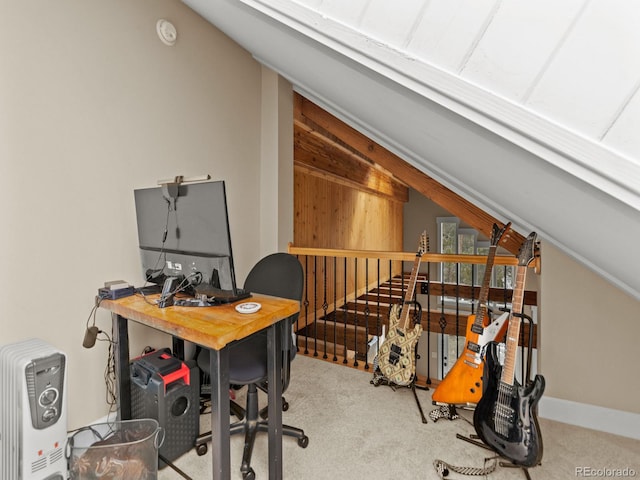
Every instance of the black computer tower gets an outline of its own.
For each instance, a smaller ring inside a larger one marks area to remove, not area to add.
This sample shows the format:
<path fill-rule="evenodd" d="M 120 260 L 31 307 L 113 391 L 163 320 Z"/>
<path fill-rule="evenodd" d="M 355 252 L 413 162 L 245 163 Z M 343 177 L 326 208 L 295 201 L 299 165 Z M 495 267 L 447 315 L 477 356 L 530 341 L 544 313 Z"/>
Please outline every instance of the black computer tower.
<path fill-rule="evenodd" d="M 130 365 L 131 379 L 131 397 L 132 419 L 152 418 L 157 420 L 165 433 L 164 441 L 159 449 L 159 455 L 169 461 L 173 461 L 194 447 L 199 433 L 199 405 L 200 391 L 199 370 L 194 360 L 184 362 L 173 356 L 169 348 L 155 351 L 133 360 Z M 160 460 L 159 467 L 164 468 L 167 464 Z"/>

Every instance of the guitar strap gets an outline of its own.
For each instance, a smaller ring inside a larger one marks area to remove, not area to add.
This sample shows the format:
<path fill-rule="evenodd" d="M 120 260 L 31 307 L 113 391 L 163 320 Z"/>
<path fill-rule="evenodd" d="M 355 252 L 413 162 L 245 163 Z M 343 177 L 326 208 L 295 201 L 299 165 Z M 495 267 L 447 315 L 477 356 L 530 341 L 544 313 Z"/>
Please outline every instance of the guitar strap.
<path fill-rule="evenodd" d="M 460 417 L 457 413 L 455 406 L 451 405 L 442 405 L 438 408 L 433 410 L 429 413 L 430 418 L 436 423 L 438 419 L 443 418 L 450 420 L 454 420 L 460 418 Z"/>
<path fill-rule="evenodd" d="M 433 464 L 440 478 L 443 479 L 449 476 L 450 472 L 454 472 L 462 475 L 475 476 L 485 476 L 495 471 L 497 464 L 497 457 L 485 459 L 485 465 L 488 461 L 492 461 L 485 468 L 471 467 L 463 467 L 451 465 L 441 460 L 436 459 Z"/>

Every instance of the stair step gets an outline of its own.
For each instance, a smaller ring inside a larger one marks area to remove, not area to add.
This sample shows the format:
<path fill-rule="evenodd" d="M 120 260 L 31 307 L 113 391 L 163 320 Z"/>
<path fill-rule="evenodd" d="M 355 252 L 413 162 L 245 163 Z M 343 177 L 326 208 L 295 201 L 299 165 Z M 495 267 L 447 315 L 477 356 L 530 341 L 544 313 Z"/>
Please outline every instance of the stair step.
<path fill-rule="evenodd" d="M 388 324 L 388 313 L 379 317 L 373 313 L 367 315 L 362 311 L 358 311 L 354 309 L 350 309 L 346 312 L 339 310 L 336 315 L 330 314 L 317 320 L 316 323 L 322 323 L 332 327 L 336 323 L 338 329 L 345 328 L 345 324 L 348 328 L 352 328 L 356 325 L 364 330 L 366 325 L 368 334 L 379 335 L 381 334 L 382 325 Z M 355 303 L 353 306 L 356 307 Z"/>
<path fill-rule="evenodd" d="M 376 304 L 379 300 L 381 305 L 385 305 L 387 306 L 402 302 L 404 296 L 398 291 L 390 297 L 386 291 L 384 295 L 377 295 L 377 293 L 371 292 L 362 295 L 357 299 L 363 303 L 367 301 L 371 304 Z"/>
<path fill-rule="evenodd" d="M 296 331 L 298 348 L 314 352 L 332 354 L 344 356 L 345 348 L 344 343 L 346 343 L 348 357 L 362 360 L 366 357 L 369 341 L 374 337 L 382 334 L 383 326 L 388 326 L 389 314 L 392 305 L 402 302 L 405 294 L 405 290 L 411 274 L 406 272 L 403 279 L 397 276 L 362 295 L 355 300 L 338 307 L 338 310 L 318 319 L 313 323 Z M 426 280 L 427 276 L 420 274 L 417 279 Z"/>
<path fill-rule="evenodd" d="M 319 339 L 318 342 L 322 341 L 332 345 L 344 346 L 345 342 L 345 331 L 344 327 L 338 329 L 334 332 L 333 324 L 325 324 L 321 322 L 316 323 L 298 330 L 297 335 L 298 346 L 304 347 L 308 337 L 309 347 L 311 349 L 315 338 Z M 348 349 L 356 352 L 360 355 L 366 355 L 370 335 L 367 335 L 364 328 L 358 327 L 357 329 L 352 327 L 346 329 L 346 345 Z M 337 347 L 337 352 L 340 353 L 344 347 Z"/>
<path fill-rule="evenodd" d="M 352 350 L 346 349 L 346 353 L 343 345 L 339 345 L 328 342 L 326 344 L 321 339 L 315 340 L 312 338 L 305 339 L 304 337 L 298 337 L 298 351 L 307 355 L 317 353 L 318 356 L 324 357 L 326 351 L 327 358 L 334 356 L 346 358 L 348 362 L 356 359 L 356 353 Z M 364 361 L 367 356 L 363 353 L 358 353 L 357 360 Z"/>

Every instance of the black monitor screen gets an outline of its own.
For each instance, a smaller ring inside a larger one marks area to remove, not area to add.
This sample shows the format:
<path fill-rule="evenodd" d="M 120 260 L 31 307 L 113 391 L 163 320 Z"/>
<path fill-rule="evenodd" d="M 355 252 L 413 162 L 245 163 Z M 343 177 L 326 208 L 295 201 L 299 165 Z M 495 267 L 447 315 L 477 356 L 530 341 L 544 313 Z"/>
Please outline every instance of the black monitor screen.
<path fill-rule="evenodd" d="M 197 272 L 202 275 L 202 283 L 210 284 L 225 290 L 235 290 L 235 278 L 227 211 L 225 185 L 223 181 L 179 185 L 177 198 L 173 198 L 166 188 L 157 187 L 134 190 L 139 244 L 143 271 L 148 282 L 161 284 L 166 276 L 181 276 L 192 279 Z"/>

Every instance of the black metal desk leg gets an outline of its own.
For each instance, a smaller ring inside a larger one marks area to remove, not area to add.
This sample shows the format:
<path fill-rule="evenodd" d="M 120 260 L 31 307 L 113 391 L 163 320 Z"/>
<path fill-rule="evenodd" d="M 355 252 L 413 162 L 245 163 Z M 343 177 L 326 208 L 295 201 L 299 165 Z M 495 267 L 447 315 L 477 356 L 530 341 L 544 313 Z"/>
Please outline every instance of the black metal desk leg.
<path fill-rule="evenodd" d="M 184 340 L 174 336 L 172 336 L 172 349 L 174 356 L 175 356 L 181 360 L 185 360 L 185 347 Z"/>
<path fill-rule="evenodd" d="M 284 321 L 281 321 L 269 327 L 267 336 L 268 354 L 268 442 L 269 464 L 269 480 L 281 480 L 283 475 L 282 452 L 282 354 L 282 334 L 283 326 L 288 323 Z"/>
<path fill-rule="evenodd" d="M 120 315 L 112 314 L 112 325 L 114 348 L 115 366 L 117 418 L 118 421 L 131 419 L 132 415 L 131 410 L 131 389 L 129 363 L 128 320 Z"/>
<path fill-rule="evenodd" d="M 228 347 L 221 350 L 211 350 L 210 359 L 211 385 L 211 400 L 212 454 L 213 480 L 228 480 L 230 476 L 230 411 L 229 388 L 229 362 Z"/>

